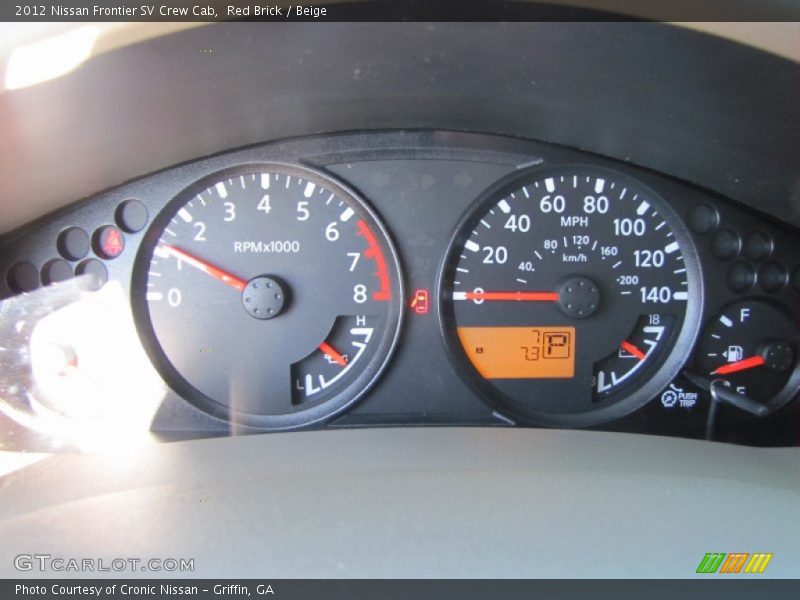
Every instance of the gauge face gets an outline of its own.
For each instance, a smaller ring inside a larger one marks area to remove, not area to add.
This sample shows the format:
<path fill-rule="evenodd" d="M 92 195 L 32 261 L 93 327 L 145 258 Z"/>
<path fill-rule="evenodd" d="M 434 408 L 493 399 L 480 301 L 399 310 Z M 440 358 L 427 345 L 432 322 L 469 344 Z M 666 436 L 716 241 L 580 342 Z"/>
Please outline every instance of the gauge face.
<path fill-rule="evenodd" d="M 471 210 L 453 240 L 441 277 L 441 315 L 447 345 L 469 379 L 494 403 L 512 416 L 547 425 L 582 426 L 618 417 L 646 402 L 678 372 L 680 348 L 686 353 L 697 331 L 702 292 L 695 252 L 676 217 L 654 193 L 636 181 L 611 171 L 588 166 L 534 171 L 491 189 Z"/>
<path fill-rule="evenodd" d="M 387 234 L 371 210 L 350 191 L 319 173 L 293 167 L 269 165 L 235 168 L 204 179 L 173 201 L 154 223 L 139 254 L 133 295 L 143 339 L 168 382 L 180 393 L 213 415 L 260 428 L 286 428 L 307 424 L 331 416 L 359 398 L 380 373 L 394 345 L 400 325 L 402 290 L 397 258 Z"/>
<path fill-rule="evenodd" d="M 731 304 L 711 319 L 702 334 L 697 351 L 697 368 L 702 375 L 723 380 L 739 392 L 774 409 L 791 399 L 799 386 L 800 373 L 798 369 L 798 327 L 778 308 L 762 301 L 751 300 Z"/>

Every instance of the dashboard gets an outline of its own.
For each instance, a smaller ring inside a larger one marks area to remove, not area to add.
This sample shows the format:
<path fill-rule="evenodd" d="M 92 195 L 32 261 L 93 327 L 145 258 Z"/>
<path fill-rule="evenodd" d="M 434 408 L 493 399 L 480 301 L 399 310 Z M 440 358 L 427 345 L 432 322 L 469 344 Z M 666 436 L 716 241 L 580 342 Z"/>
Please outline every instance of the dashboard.
<path fill-rule="evenodd" d="M 404 426 L 471 426 L 583 428 L 706 439 L 761 446 L 797 445 L 800 239 L 796 228 L 720 195 L 657 172 L 569 147 L 503 136 L 441 130 L 382 130 L 315 135 L 261 144 L 166 168 L 62 209 L 0 238 L 0 289 L 4 334 L 2 391 L 5 426 L 23 448 L 45 447 L 54 437 L 69 447 L 88 431 L 104 441 L 137 423 L 137 433 L 165 440 L 298 429 Z"/>
<path fill-rule="evenodd" d="M 796 577 L 798 565 L 800 337 L 800 119 L 797 23 L 509 22 L 296 22 L 75 24 L 81 44 L 96 34 L 91 52 L 67 74 L 0 92 L 0 509 L 0 574 L 6 577 L 86 577 L 85 572 L 19 571 L 14 562 L 20 552 L 66 557 L 194 558 L 193 577 L 465 577 L 714 577 L 696 571 L 708 552 L 771 553 L 767 571 L 738 577 Z M 33 26 L 5 29 L 0 58 L 35 39 Z M 514 3 L 503 2 L 499 18 L 514 18 Z M 42 32 L 49 46 L 67 28 Z M 131 570 L 92 576 L 148 577 Z"/>

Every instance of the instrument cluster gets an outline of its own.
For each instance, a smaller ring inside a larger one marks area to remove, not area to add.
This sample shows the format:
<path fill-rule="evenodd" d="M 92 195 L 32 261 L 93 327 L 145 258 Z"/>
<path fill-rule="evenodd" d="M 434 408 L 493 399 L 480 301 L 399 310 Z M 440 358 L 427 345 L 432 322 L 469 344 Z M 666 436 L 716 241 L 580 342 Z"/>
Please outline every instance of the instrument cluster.
<path fill-rule="evenodd" d="M 222 154 L 161 171 L 80 202 L 0 238 L 0 328 L 3 332 L 1 395 L 6 447 L 35 444 L 66 429 L 73 438 L 109 417 L 119 433 L 136 425 L 163 439 L 319 427 L 470 425 L 573 427 L 702 438 L 767 446 L 797 444 L 796 402 L 800 388 L 800 237 L 787 225 L 667 176 L 566 148 L 498 136 L 432 131 L 400 131 L 332 135 L 277 142 Z"/>

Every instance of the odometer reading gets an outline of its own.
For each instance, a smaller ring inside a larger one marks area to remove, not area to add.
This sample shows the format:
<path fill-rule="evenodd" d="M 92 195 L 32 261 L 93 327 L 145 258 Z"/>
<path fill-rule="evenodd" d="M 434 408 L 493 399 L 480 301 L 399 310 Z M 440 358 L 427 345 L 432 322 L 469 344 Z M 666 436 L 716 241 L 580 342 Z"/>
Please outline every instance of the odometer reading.
<path fill-rule="evenodd" d="M 458 335 L 465 352 L 482 377 L 490 379 L 520 378 L 524 379 L 543 378 L 572 378 L 574 373 L 575 327 L 554 327 L 540 328 L 518 327 L 459 327 Z"/>
<path fill-rule="evenodd" d="M 151 229 L 139 260 L 138 299 L 149 339 L 156 340 L 151 349 L 172 385 L 207 411 L 241 423 L 266 428 L 285 428 L 312 422 L 336 412 L 358 397 L 377 376 L 392 348 L 398 332 L 402 297 L 398 263 L 386 233 L 366 205 L 343 187 L 320 174 L 303 169 L 282 166 L 241 167 L 208 178 L 171 203 Z"/>
<path fill-rule="evenodd" d="M 582 425 L 613 417 L 614 406 L 647 401 L 641 393 L 664 365 L 685 325 L 695 283 L 686 258 L 694 249 L 675 232 L 677 222 L 655 194 L 634 180 L 604 169 L 581 167 L 534 172 L 489 192 L 465 220 L 450 249 L 442 277 L 442 315 L 446 336 L 460 362 L 487 394 L 510 413 L 545 424 Z"/>

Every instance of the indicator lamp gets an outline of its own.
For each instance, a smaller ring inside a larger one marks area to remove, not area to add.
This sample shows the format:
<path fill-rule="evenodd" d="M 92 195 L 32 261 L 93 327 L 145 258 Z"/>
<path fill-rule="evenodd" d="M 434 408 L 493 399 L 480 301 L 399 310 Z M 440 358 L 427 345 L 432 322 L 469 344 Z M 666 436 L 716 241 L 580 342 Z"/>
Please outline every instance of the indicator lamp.
<path fill-rule="evenodd" d="M 118 257 L 123 251 L 125 246 L 124 235 L 120 229 L 111 225 L 101 227 L 95 232 L 94 241 L 95 251 L 98 256 L 105 259 L 112 259 Z"/>
<path fill-rule="evenodd" d="M 429 313 L 429 293 L 427 289 L 416 289 L 408 306 L 413 309 L 416 314 L 423 315 Z"/>

